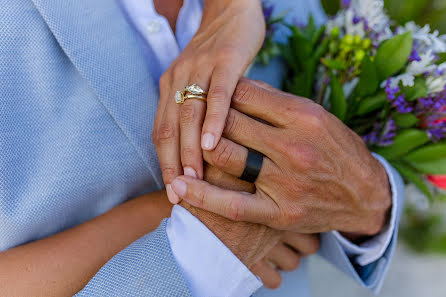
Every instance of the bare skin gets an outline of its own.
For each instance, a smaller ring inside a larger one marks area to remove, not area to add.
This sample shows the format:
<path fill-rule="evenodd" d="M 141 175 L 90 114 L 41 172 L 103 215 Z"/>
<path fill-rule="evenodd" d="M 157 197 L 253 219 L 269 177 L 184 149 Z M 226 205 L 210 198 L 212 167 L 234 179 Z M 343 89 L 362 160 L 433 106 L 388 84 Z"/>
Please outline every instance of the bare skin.
<path fill-rule="evenodd" d="M 183 174 L 203 178 L 203 167 L 202 150 L 213 150 L 221 136 L 229 109 L 232 95 L 237 84 L 248 66 L 255 57 L 263 42 L 265 33 L 265 25 L 260 0 L 205 0 L 202 20 L 200 28 L 189 44 L 163 75 L 160 80 L 160 100 L 153 131 L 153 139 L 158 155 L 168 196 L 172 203 L 178 203 L 180 199 L 171 188 L 171 181 L 176 177 Z M 174 102 L 175 91 L 183 90 L 188 84 L 197 84 L 205 90 L 209 91 L 207 104 L 199 100 L 190 100 L 196 113 L 192 116 L 200 120 L 190 125 L 181 125 L 180 117 L 188 115 L 191 108 L 187 105 L 179 105 Z M 167 11 L 162 5 L 167 7 L 171 1 L 160 1 L 158 11 Z M 171 16 L 170 23 L 175 19 L 170 12 L 165 14 Z M 188 134 L 187 138 L 182 136 Z"/>
<path fill-rule="evenodd" d="M 256 190 L 254 194 L 225 190 L 201 180 L 186 176 L 178 177 L 172 184 L 173 190 L 190 204 L 219 214 L 236 221 L 244 221 L 268 225 L 272 228 L 303 233 L 318 233 L 335 230 L 348 234 L 355 239 L 365 236 L 372 236 L 380 232 L 388 220 L 388 215 L 392 203 L 389 183 L 385 169 L 370 153 L 361 138 L 336 118 L 311 100 L 290 95 L 270 87 L 264 83 L 243 79 L 239 84 L 233 98 L 232 105 L 222 139 L 215 150 L 204 154 L 205 160 L 214 166 L 236 177 L 241 175 L 245 166 L 249 147 L 265 155 L 263 166 L 256 183 Z M 262 123 L 250 117 L 262 119 L 270 124 Z"/>
<path fill-rule="evenodd" d="M 163 218 L 170 216 L 171 205 L 166 198 L 166 193 L 162 191 L 149 194 L 129 201 L 90 221 L 68 230 L 44 239 L 20 246 L 0 253 L 0 296 L 16 297 L 27 296 L 72 296 L 84 287 L 88 282 L 106 262 L 121 250 L 145 234 L 150 232 L 157 228 Z"/>

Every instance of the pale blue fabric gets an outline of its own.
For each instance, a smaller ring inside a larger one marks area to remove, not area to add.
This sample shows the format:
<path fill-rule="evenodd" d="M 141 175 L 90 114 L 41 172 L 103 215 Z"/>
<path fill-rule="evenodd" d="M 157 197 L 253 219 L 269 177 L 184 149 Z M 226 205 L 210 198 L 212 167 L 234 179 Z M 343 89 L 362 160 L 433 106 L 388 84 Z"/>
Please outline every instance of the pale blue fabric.
<path fill-rule="evenodd" d="M 0 251 L 51 235 L 91 219 L 119 204 L 142 193 L 154 191 L 162 187 L 161 175 L 150 136 L 158 99 L 158 92 L 147 68 L 145 60 L 131 29 L 125 20 L 117 4 L 110 0 L 32 0 L 1 0 L 0 16 Z M 163 223 L 156 231 L 141 238 L 109 261 L 78 296 L 188 296 L 190 293 L 173 258 Z M 394 238 L 381 259 L 366 267 L 354 267 L 336 240 L 329 234 L 323 235 L 321 253 L 345 272 L 371 289 L 377 290 L 388 267 L 396 239 L 396 229 Z M 298 271 L 285 277 L 293 286 L 287 287 L 282 296 L 310 296 L 304 264 Z M 267 69 L 254 69 L 252 74 L 279 78 L 278 71 L 273 65 Z M 395 172 L 397 193 L 403 193 L 402 182 Z M 300 10 L 314 2 L 293 1 Z M 277 294 L 266 291 L 258 291 L 258 295 L 270 296 Z"/>

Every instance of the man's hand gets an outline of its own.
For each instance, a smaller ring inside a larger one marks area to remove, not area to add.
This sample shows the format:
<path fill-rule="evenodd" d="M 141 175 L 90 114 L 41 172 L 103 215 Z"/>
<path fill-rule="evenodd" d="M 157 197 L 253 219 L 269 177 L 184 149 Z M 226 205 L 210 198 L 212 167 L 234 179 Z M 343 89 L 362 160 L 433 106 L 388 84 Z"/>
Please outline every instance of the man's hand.
<path fill-rule="evenodd" d="M 304 234 L 300 234 L 292 232 L 281 232 L 280 238 L 278 243 L 274 237 L 275 246 L 266 246 L 266 250 L 260 251 L 255 258 L 259 258 L 260 255 L 266 255 L 249 267 L 254 274 L 260 277 L 265 287 L 272 289 L 278 288 L 282 280 L 279 270 L 286 271 L 292 271 L 298 268 L 301 258 L 316 253 L 319 247 L 319 240 L 317 235 Z M 204 173 L 204 179 L 208 182 L 226 189 L 255 193 L 255 188 L 253 184 L 245 182 L 214 167 L 206 163 Z M 221 218 L 214 214 L 190 208 L 188 204 L 184 204 L 206 223 L 211 230 L 215 230 L 215 225 L 222 223 Z M 233 251 L 242 259 L 247 257 L 243 255 L 244 250 L 249 250 L 251 243 L 247 237 L 242 242 L 249 245 L 241 249 L 236 243 L 237 248 Z M 220 233 L 223 242 L 227 243 L 232 250 L 234 245 L 234 240 L 228 237 L 229 234 Z M 235 226 L 233 221 L 226 221 L 227 226 L 227 230 L 230 230 Z M 213 231 L 218 233 L 220 231 Z M 239 238 L 238 236 L 233 238 Z"/>
<path fill-rule="evenodd" d="M 262 169 L 256 183 L 256 190 L 255 194 L 226 190 L 194 178 L 183 176 L 176 179 L 172 184 L 174 191 L 192 205 L 214 212 L 236 221 L 245 221 L 267 225 L 275 229 L 288 230 L 304 233 L 316 233 L 334 230 L 362 235 L 376 235 L 386 223 L 386 218 L 391 206 L 390 188 L 385 170 L 381 165 L 370 153 L 360 137 L 320 106 L 311 101 L 284 93 L 258 82 L 242 80 L 236 89 L 224 133 L 225 138 L 220 141 L 215 150 L 204 154 L 205 160 L 214 166 L 236 177 L 241 175 L 245 166 L 248 152 L 246 147 L 259 151 L 265 155 Z M 257 118 L 268 123 L 257 121 L 251 117 Z"/>

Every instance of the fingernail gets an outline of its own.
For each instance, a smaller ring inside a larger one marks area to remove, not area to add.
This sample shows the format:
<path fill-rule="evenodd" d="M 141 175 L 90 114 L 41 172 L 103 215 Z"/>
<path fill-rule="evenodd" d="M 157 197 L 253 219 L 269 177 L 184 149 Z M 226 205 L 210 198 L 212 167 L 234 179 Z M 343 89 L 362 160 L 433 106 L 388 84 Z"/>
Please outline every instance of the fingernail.
<path fill-rule="evenodd" d="M 171 184 L 167 184 L 166 186 L 166 190 L 169 201 L 173 204 L 178 204 L 181 200 L 179 196 L 173 191 Z"/>
<path fill-rule="evenodd" d="M 172 183 L 172 188 L 175 193 L 181 197 L 184 197 L 186 194 L 187 187 L 186 183 L 181 180 L 177 179 L 175 179 Z"/>
<path fill-rule="evenodd" d="M 212 134 L 208 133 L 207 133 L 203 135 L 202 142 L 202 149 L 207 150 L 211 150 L 213 148 L 214 144 L 214 136 Z"/>
<path fill-rule="evenodd" d="M 193 168 L 189 167 L 186 167 L 182 170 L 184 171 L 184 175 L 189 176 L 195 178 L 197 178 L 197 174 L 195 170 Z"/>

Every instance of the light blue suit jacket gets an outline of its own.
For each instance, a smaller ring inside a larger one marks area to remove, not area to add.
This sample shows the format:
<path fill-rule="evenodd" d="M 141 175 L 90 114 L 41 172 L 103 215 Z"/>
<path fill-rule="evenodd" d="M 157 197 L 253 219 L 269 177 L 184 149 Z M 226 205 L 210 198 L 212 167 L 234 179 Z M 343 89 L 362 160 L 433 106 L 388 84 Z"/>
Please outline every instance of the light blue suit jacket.
<path fill-rule="evenodd" d="M 2 0 L 0 12 L 0 251 L 49 236 L 91 219 L 133 197 L 163 188 L 161 174 L 150 135 L 157 107 L 158 91 L 132 31 L 115 0 Z M 163 222 L 158 229 L 135 242 L 110 260 L 78 295 L 83 296 L 190 296 L 189 291 L 177 267 L 170 249 Z M 331 234 L 322 235 L 321 254 L 343 271 L 372 290 L 379 287 L 393 251 L 397 232 L 383 258 L 366 267 L 355 267 Z M 293 284 L 286 294 L 310 296 L 305 262 L 297 272 L 285 275 L 285 281 Z M 252 72 L 253 77 L 280 79 L 280 65 L 274 63 L 268 68 L 257 67 Z M 258 296 L 271 296 L 285 292 L 260 290 Z M 295 0 L 297 10 L 314 5 Z M 395 190 L 402 192 L 403 183 L 399 180 Z M 282 5 L 291 2 L 279 1 Z"/>

